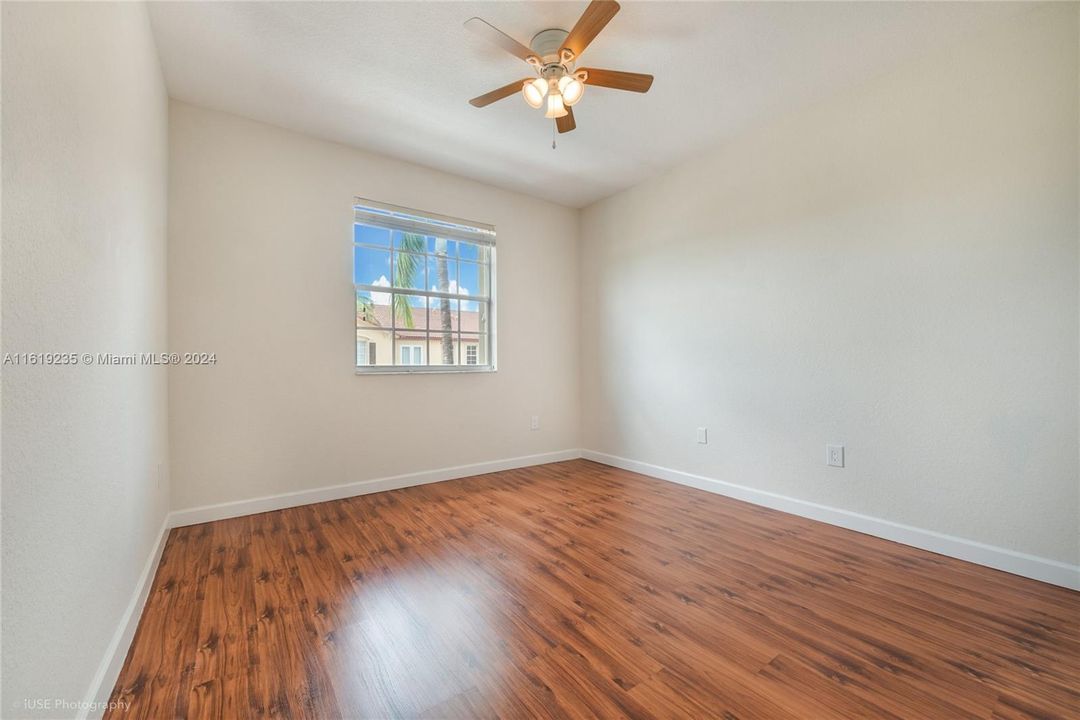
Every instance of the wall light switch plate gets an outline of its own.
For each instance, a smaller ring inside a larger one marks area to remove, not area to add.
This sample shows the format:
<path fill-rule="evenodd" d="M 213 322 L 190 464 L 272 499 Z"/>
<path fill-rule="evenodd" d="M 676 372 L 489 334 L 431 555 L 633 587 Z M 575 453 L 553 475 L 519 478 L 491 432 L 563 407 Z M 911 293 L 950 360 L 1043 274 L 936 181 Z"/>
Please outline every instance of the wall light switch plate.
<path fill-rule="evenodd" d="M 708 444 L 707 428 L 703 427 L 698 427 L 696 436 L 697 438 L 697 443 L 702 444 Z"/>
<path fill-rule="evenodd" d="M 828 444 L 826 447 L 826 459 L 827 465 L 840 468 L 844 467 L 844 446 L 837 444 Z"/>
<path fill-rule="evenodd" d="M 538 415 L 532 415 L 530 423 L 530 430 L 539 430 L 540 426 L 540 419 Z"/>

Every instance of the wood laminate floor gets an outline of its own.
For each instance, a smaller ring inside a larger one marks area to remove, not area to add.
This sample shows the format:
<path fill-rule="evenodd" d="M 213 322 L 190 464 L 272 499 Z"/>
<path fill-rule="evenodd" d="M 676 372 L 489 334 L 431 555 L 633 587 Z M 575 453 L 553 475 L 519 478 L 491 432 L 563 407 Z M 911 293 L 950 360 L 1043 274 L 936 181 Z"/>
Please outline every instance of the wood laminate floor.
<path fill-rule="evenodd" d="M 1080 593 L 590 462 L 579 460 L 346 499 L 172 530 L 137 632 L 112 698 L 130 704 L 109 717 L 456 718 L 1009 718 L 1080 717 Z"/>

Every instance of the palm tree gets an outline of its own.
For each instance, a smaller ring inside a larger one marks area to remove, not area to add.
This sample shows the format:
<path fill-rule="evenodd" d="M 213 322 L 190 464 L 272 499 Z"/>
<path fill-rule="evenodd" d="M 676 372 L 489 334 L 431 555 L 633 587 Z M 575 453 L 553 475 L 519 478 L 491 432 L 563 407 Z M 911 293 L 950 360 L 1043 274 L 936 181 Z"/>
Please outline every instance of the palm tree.
<path fill-rule="evenodd" d="M 406 288 L 414 287 L 416 275 L 420 270 L 423 256 L 419 254 L 425 252 L 425 236 L 413 233 L 404 233 L 399 249 L 407 252 L 395 253 L 394 278 L 393 287 Z M 443 365 L 452 365 L 454 361 L 454 352 L 452 326 L 451 303 L 449 298 L 444 297 L 440 299 L 442 359 Z M 437 291 L 445 293 L 450 293 L 447 240 L 436 237 L 435 244 L 435 252 L 437 271 Z M 414 328 L 413 313 L 405 295 L 394 294 L 394 315 L 400 326 Z M 358 297 L 358 305 L 364 300 Z"/>
<path fill-rule="evenodd" d="M 444 365 L 454 365 L 454 350 L 452 336 L 452 324 L 450 302 L 449 298 L 443 297 L 440 304 L 442 334 L 441 338 L 442 352 L 442 361 Z M 449 293 L 449 281 L 447 240 L 438 238 L 435 245 L 437 271 L 438 291 L 445 293 Z"/>

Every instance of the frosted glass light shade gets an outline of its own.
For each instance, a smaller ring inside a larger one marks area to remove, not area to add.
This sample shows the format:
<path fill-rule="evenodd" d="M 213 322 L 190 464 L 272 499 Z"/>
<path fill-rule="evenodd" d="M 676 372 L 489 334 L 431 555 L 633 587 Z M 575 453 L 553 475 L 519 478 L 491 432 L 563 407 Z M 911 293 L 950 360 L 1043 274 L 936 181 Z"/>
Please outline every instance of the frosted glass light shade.
<path fill-rule="evenodd" d="M 578 78 L 572 75 L 567 75 L 559 79 L 558 86 L 564 102 L 565 106 L 573 106 L 580 100 L 583 95 L 585 86 Z"/>
<path fill-rule="evenodd" d="M 547 90 L 547 84 L 542 78 L 537 78 L 523 84 L 522 94 L 526 102 L 533 108 L 540 108 L 543 104 L 545 94 Z"/>
<path fill-rule="evenodd" d="M 561 94 L 558 91 L 549 93 L 547 100 L 547 110 L 545 114 L 545 118 L 558 118 L 566 116 L 568 112 L 565 108 Z"/>

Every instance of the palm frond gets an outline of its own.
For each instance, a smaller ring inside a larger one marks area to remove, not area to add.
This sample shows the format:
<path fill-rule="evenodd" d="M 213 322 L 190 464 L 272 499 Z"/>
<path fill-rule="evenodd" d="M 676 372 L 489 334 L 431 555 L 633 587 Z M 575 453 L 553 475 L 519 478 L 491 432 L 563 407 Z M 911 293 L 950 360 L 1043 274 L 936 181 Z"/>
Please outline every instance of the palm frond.
<path fill-rule="evenodd" d="M 378 324 L 374 311 L 374 304 L 371 298 L 365 297 L 358 294 L 356 298 L 356 313 L 361 320 Z"/>
<path fill-rule="evenodd" d="M 417 273 L 422 269 L 423 256 L 409 253 L 423 253 L 425 248 L 425 236 L 413 233 L 404 233 L 399 249 L 407 252 L 395 253 L 394 278 L 393 286 L 399 288 L 408 288 L 413 287 Z M 394 298 L 394 314 L 398 324 L 407 328 L 414 328 L 414 323 L 411 307 L 406 296 L 395 293 Z"/>

